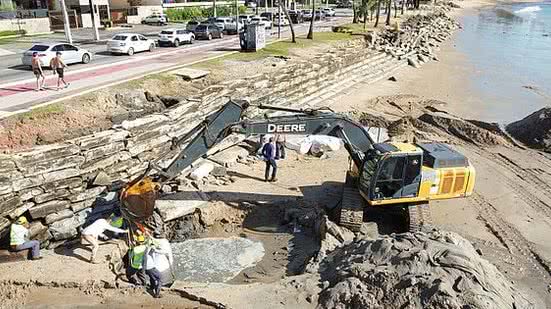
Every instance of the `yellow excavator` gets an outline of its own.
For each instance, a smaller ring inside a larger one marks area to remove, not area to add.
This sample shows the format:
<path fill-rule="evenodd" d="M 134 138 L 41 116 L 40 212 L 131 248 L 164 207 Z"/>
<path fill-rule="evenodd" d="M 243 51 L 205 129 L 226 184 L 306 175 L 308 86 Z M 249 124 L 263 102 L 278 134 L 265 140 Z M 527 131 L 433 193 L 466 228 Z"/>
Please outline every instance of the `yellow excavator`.
<path fill-rule="evenodd" d="M 418 230 L 429 224 L 430 212 L 428 206 L 431 200 L 465 197 L 472 194 L 475 182 L 475 170 L 466 157 L 443 143 L 374 143 L 367 131 L 362 125 L 344 115 L 334 112 L 327 108 L 315 109 L 296 109 L 261 105 L 257 108 L 279 113 L 279 115 L 257 119 L 246 119 L 245 112 L 250 106 L 246 101 L 230 101 L 181 138 L 173 141 L 173 147 L 185 146 L 167 168 L 160 168 L 152 161 L 149 169 L 141 176 L 127 184 L 121 193 L 121 210 L 126 219 L 141 222 L 153 214 L 158 190 L 162 185 L 175 177 L 201 157 L 205 157 L 209 150 L 231 134 L 259 135 L 264 134 L 311 135 L 317 134 L 335 136 L 341 138 L 350 156 L 350 167 L 345 178 L 339 216 L 340 224 L 354 231 L 358 231 L 364 220 L 364 207 L 401 207 L 407 209 L 409 216 L 409 229 Z"/>

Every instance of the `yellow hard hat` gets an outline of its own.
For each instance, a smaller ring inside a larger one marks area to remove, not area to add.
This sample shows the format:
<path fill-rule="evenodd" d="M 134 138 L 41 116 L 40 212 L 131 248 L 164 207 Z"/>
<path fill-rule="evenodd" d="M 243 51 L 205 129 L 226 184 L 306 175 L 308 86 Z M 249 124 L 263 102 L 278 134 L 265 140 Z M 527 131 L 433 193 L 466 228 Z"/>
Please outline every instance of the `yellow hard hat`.
<path fill-rule="evenodd" d="M 136 236 L 135 235 L 135 240 L 140 243 L 143 243 L 145 240 L 145 236 L 141 234 Z"/>
<path fill-rule="evenodd" d="M 22 216 L 18 218 L 16 222 L 20 225 L 27 224 L 28 222 L 27 218 L 23 216 Z"/>

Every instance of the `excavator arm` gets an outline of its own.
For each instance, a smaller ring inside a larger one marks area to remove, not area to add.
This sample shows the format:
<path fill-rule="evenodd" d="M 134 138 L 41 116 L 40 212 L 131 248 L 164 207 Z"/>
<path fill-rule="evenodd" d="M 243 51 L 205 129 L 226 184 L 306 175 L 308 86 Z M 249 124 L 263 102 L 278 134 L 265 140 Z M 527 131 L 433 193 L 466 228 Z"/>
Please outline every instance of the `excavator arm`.
<path fill-rule="evenodd" d="M 365 129 L 358 123 L 343 115 L 335 113 L 327 109 L 323 110 L 297 109 L 261 105 L 256 107 L 266 110 L 289 113 L 284 115 L 269 117 L 262 119 L 245 119 L 245 113 L 250 105 L 244 101 L 230 101 L 217 111 L 210 115 L 202 122 L 179 140 L 173 141 L 173 148 L 186 143 L 185 147 L 174 159 L 167 168 L 160 168 L 154 163 L 150 164 L 151 169 L 155 169 L 158 173 L 155 180 L 148 176 L 150 168 L 142 176 L 128 184 L 121 193 L 122 209 L 123 213 L 126 217 L 135 221 L 143 220 L 153 213 L 155 198 L 161 184 L 174 178 L 198 159 L 205 156 L 207 152 L 231 134 L 238 133 L 246 136 L 268 134 L 305 135 L 328 135 L 341 138 L 352 159 L 358 167 L 362 166 L 363 159 L 366 153 L 373 150 L 374 143 Z"/>

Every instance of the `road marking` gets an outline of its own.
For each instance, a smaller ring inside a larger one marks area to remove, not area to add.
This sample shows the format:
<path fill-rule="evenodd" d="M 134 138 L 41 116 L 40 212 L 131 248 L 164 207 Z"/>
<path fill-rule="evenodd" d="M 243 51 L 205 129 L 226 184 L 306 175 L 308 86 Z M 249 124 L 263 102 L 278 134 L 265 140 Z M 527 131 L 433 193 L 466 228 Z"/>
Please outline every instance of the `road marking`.
<path fill-rule="evenodd" d="M 15 54 L 17 53 L 4 49 L 0 48 L 0 56 L 2 56 Z"/>

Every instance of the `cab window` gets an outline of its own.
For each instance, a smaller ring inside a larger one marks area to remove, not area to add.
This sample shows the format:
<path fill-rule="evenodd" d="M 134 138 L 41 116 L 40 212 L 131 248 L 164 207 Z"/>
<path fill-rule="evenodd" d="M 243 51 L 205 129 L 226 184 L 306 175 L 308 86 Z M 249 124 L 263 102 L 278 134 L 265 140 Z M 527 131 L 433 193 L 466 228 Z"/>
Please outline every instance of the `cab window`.
<path fill-rule="evenodd" d="M 380 169 L 378 175 L 374 190 L 374 195 L 375 199 L 384 199 L 397 198 L 401 197 L 403 182 L 404 167 L 406 162 L 406 157 L 389 157 L 383 161 Z"/>

